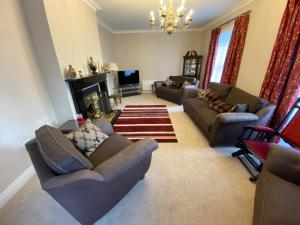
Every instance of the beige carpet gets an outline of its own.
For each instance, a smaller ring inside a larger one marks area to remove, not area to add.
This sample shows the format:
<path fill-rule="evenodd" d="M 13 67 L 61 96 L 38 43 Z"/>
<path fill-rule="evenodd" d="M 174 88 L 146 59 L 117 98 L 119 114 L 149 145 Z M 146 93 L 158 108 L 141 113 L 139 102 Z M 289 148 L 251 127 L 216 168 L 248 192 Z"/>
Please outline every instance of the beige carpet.
<path fill-rule="evenodd" d="M 167 104 L 179 143 L 173 144 L 160 144 L 159 149 L 154 153 L 151 167 L 144 180 L 139 182 L 124 199 L 100 220 L 95 225 L 250 225 L 252 220 L 255 185 L 248 181 L 249 174 L 237 159 L 232 158 L 229 153 L 235 149 L 225 148 L 211 149 L 201 133 L 183 111 L 182 107 L 157 98 L 149 93 L 140 96 L 124 98 L 122 106 L 129 104 Z M 23 188 L 0 212 L 0 225 L 67 225 L 78 224 L 75 219 L 45 193 L 41 189 L 36 175 Z"/>

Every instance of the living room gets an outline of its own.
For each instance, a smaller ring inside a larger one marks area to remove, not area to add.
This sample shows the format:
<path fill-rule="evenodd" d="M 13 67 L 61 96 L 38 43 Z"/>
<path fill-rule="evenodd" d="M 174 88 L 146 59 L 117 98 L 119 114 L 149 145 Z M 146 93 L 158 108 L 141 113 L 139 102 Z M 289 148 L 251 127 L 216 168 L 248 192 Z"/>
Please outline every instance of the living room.
<path fill-rule="evenodd" d="M 300 0 L 229 0 L 174 1 L 68 0 L 5 0 L 0 3 L 2 19 L 0 23 L 1 41 L 1 121 L 2 127 L 0 145 L 0 224 L 120 224 L 129 225 L 172 224 L 249 225 L 280 224 L 293 225 L 300 224 L 297 207 L 300 203 L 299 172 L 300 158 L 299 148 L 300 98 L 299 60 Z"/>

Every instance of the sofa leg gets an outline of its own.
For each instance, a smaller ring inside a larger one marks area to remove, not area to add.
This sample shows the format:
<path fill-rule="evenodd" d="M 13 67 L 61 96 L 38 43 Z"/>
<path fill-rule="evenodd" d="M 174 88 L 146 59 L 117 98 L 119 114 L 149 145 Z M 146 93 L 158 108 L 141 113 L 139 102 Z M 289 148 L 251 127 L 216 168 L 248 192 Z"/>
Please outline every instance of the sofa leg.
<path fill-rule="evenodd" d="M 231 155 L 233 156 L 231 157 L 236 157 L 242 155 L 243 154 L 243 150 L 239 150 L 235 152 L 234 151 Z"/>

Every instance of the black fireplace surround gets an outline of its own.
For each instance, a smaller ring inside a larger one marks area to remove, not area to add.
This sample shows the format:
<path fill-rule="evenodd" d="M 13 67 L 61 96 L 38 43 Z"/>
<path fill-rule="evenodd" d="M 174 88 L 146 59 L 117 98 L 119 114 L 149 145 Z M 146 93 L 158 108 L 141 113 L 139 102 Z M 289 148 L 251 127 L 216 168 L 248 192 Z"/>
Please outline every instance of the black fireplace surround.
<path fill-rule="evenodd" d="M 104 113 L 108 114 L 112 111 L 109 99 L 106 78 L 106 74 L 94 74 L 87 77 L 82 78 L 68 79 L 66 80 L 69 84 L 72 96 L 77 114 L 82 114 L 85 119 L 89 117 L 89 112 L 93 106 L 87 106 L 85 99 L 88 96 L 96 93 L 98 97 L 99 101 L 99 110 Z"/>

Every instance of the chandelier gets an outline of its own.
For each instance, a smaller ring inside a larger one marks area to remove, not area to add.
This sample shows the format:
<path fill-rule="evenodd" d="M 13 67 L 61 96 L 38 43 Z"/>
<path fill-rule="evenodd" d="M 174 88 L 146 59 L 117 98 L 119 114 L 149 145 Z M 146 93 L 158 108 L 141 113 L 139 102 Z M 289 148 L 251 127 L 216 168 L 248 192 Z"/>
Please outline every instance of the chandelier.
<path fill-rule="evenodd" d="M 184 3 L 185 5 L 185 0 L 181 0 L 181 5 L 176 9 L 173 4 L 173 0 L 169 0 L 169 4 L 167 8 L 163 1 L 163 0 L 160 1 L 160 6 L 158 10 L 159 14 L 158 16 L 158 20 L 159 24 L 156 25 L 156 21 L 155 14 L 153 10 L 150 13 L 150 22 L 153 30 L 159 30 L 164 31 L 168 34 L 172 34 L 173 32 L 177 30 L 181 30 L 187 28 L 191 25 L 192 20 L 193 10 L 191 9 L 187 15 L 185 15 L 186 9 Z"/>

